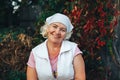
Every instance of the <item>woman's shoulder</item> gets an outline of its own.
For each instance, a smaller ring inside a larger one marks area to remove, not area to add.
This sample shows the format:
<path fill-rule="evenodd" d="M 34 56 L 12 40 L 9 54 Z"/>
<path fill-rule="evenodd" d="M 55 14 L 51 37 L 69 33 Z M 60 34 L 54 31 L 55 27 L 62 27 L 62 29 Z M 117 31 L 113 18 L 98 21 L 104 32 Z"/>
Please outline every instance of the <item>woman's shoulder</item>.
<path fill-rule="evenodd" d="M 77 43 L 71 41 L 65 40 L 64 41 L 65 44 L 73 45 L 77 45 Z"/>
<path fill-rule="evenodd" d="M 39 44 L 32 49 L 32 50 L 36 50 L 40 48 L 45 47 L 45 42 L 43 42 Z"/>
<path fill-rule="evenodd" d="M 76 48 L 78 44 L 77 44 L 74 42 L 66 40 L 64 40 L 62 45 L 66 48 L 68 48 L 72 49 Z"/>

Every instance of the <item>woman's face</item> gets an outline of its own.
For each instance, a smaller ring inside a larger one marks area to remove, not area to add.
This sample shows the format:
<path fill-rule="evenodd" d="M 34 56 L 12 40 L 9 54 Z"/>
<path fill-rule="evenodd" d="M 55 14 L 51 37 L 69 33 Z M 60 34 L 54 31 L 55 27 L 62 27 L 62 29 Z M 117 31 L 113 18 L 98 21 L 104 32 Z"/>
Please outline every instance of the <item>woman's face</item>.
<path fill-rule="evenodd" d="M 54 43 L 61 43 L 65 37 L 66 35 L 66 30 L 67 32 L 65 25 L 64 25 L 60 23 L 56 22 L 51 24 L 50 25 L 47 30 L 47 32 L 48 40 L 52 41 Z"/>

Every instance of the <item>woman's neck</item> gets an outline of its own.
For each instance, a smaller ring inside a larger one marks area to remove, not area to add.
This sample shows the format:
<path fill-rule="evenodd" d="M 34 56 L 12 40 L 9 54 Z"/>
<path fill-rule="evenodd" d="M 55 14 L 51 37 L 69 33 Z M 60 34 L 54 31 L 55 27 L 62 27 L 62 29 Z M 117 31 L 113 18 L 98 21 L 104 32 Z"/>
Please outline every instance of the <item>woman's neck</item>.
<path fill-rule="evenodd" d="M 47 47 L 49 48 L 50 47 L 54 49 L 56 49 L 61 47 L 61 43 L 54 43 L 50 41 L 47 41 Z"/>
<path fill-rule="evenodd" d="M 52 43 L 48 41 L 47 42 L 48 53 L 50 58 L 54 58 L 54 57 L 58 56 L 59 52 L 60 52 L 61 44 Z"/>

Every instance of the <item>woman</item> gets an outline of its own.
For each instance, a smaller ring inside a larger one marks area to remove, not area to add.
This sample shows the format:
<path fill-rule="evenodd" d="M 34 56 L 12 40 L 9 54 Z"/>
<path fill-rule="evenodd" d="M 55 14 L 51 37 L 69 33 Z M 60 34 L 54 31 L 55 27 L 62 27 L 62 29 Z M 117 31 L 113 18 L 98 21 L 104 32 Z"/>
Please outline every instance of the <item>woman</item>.
<path fill-rule="evenodd" d="M 84 61 L 81 54 L 82 53 L 77 46 L 77 44 L 73 42 L 67 41 L 70 37 L 71 36 L 73 27 L 69 19 L 66 15 L 59 13 L 57 13 L 47 18 L 46 21 L 45 25 L 41 27 L 41 30 L 43 37 L 47 38 L 45 41 L 34 48 L 32 49 L 27 65 L 28 63 L 27 72 L 27 80 L 85 80 L 85 68 Z"/>

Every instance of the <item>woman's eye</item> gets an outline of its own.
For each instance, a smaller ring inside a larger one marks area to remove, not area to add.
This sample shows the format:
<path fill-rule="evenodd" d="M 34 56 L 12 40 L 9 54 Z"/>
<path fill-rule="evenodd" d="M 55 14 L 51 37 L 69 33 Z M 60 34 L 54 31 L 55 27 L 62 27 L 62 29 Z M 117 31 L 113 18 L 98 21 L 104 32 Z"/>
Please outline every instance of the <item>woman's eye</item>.
<path fill-rule="evenodd" d="M 62 32 L 66 32 L 66 30 L 65 29 L 61 29 Z"/>
<path fill-rule="evenodd" d="M 53 26 L 53 28 L 57 28 L 57 26 Z"/>

